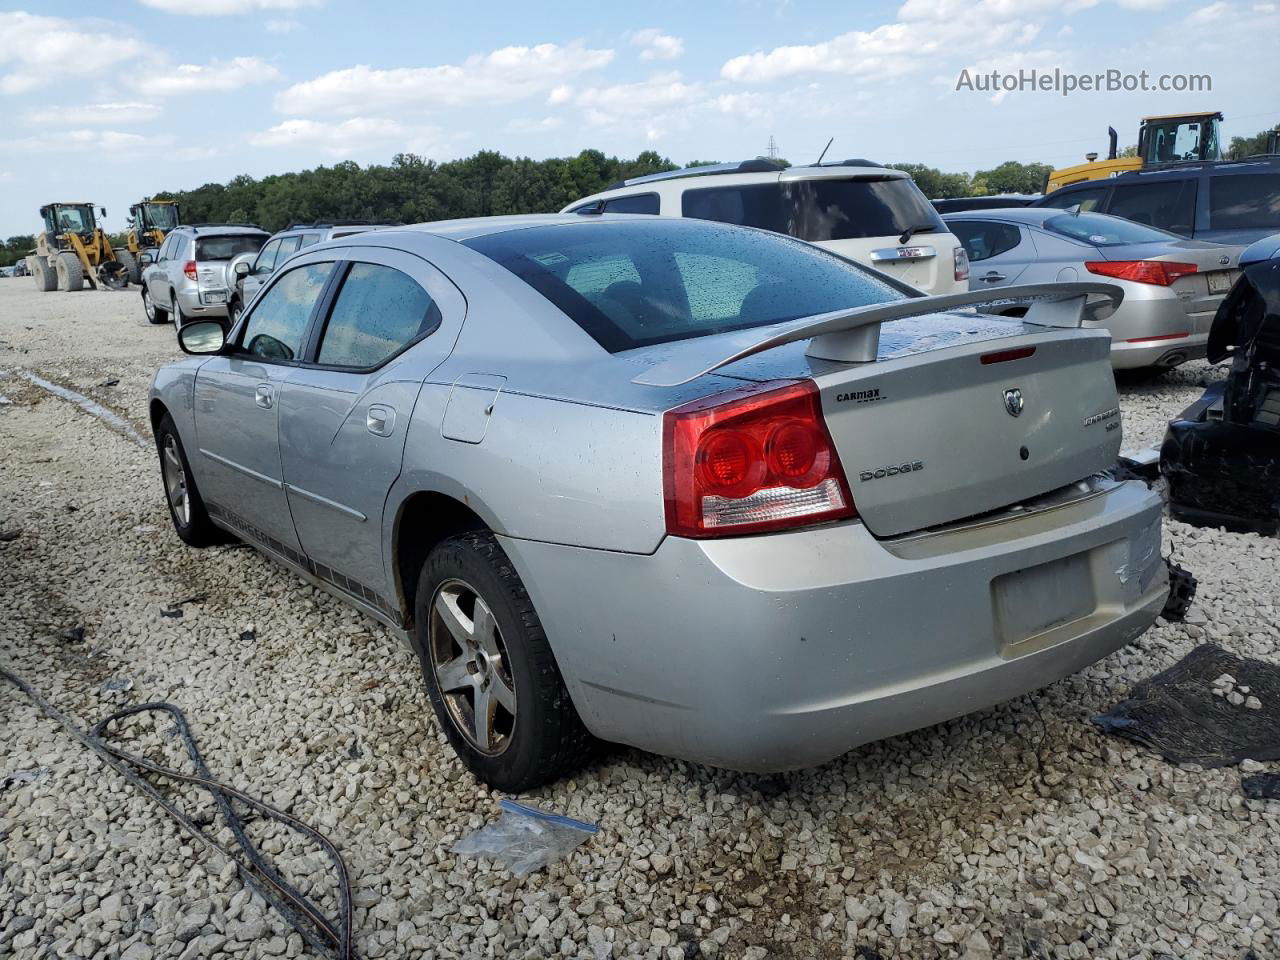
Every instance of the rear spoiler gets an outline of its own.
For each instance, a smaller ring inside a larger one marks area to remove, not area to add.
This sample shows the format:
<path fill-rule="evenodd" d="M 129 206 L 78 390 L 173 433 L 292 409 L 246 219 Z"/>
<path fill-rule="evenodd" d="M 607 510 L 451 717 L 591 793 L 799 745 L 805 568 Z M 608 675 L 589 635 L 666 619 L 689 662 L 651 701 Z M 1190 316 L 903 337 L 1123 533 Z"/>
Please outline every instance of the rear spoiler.
<path fill-rule="evenodd" d="M 805 354 L 809 357 L 844 362 L 870 362 L 877 359 L 881 323 L 975 306 L 1000 307 L 1027 304 L 1027 314 L 1019 319 L 1026 324 L 1049 327 L 1080 327 L 1084 320 L 1099 320 L 1111 315 L 1124 299 L 1123 289 L 1115 284 L 1096 282 L 1066 282 L 1019 285 L 992 290 L 909 298 L 824 313 L 708 339 L 707 351 L 683 352 L 651 367 L 631 380 L 637 384 L 662 387 L 679 386 L 752 355 L 800 340 L 812 340 Z M 1090 301 L 1090 295 L 1102 298 Z"/>

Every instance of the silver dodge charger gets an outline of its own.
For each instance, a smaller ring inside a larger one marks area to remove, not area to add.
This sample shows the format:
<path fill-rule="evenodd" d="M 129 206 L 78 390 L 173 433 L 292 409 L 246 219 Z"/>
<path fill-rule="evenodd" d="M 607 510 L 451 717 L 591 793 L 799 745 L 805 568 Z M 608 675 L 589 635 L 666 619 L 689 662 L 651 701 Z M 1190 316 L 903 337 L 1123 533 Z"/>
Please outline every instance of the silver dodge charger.
<path fill-rule="evenodd" d="M 1124 296 L 1106 282 L 1007 287 L 998 296 L 1028 305 L 1019 319 L 977 313 L 991 295 L 975 292 L 926 297 L 832 253 L 777 234 L 693 219 L 577 214 L 441 222 L 348 237 L 308 248 L 277 271 L 228 334 L 215 322 L 190 322 L 179 337 L 190 357 L 158 371 L 149 402 L 165 489 L 178 536 L 194 547 L 237 536 L 390 627 L 418 654 L 434 711 L 457 753 L 479 778 L 501 790 L 522 791 L 570 772 L 600 739 L 737 770 L 775 771 L 819 764 L 866 742 L 935 723 L 1040 688 L 1097 660 L 1140 635 L 1160 612 L 1169 587 L 1160 552 L 1161 501 L 1142 483 L 1112 478 L 1122 435 L 1106 330 L 1088 328 Z"/>

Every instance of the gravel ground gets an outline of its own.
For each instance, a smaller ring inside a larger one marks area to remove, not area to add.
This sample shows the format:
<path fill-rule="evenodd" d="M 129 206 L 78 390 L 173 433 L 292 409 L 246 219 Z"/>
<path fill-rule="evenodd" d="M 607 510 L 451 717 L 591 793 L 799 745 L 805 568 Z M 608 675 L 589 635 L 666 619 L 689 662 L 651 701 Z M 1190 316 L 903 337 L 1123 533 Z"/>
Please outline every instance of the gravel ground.
<path fill-rule="evenodd" d="M 859 749 L 822 768 L 776 778 L 742 776 L 617 748 L 581 774 L 534 794 L 534 803 L 600 824 L 600 832 L 567 860 L 524 879 L 448 851 L 460 836 L 496 816 L 498 798 L 463 772 L 436 729 L 413 659 L 383 629 L 246 549 L 185 550 L 171 532 L 152 452 L 20 376 L 25 369 L 91 397 L 149 436 L 144 405 L 152 369 L 177 354 L 172 328 L 145 325 L 136 293 L 39 294 L 26 279 L 0 281 L 0 395 L 0 528 L 20 535 L 0 545 L 0 658 L 87 727 L 122 704 L 166 699 L 186 709 L 214 773 L 323 829 L 345 854 L 353 877 L 357 953 L 367 957 L 952 957 L 1240 957 L 1280 955 L 1280 848 L 1274 843 L 1280 803 L 1242 799 L 1239 771 L 1180 768 L 1094 731 L 1086 719 L 1121 699 L 1132 683 L 1170 665 L 1207 637 L 1240 654 L 1277 661 L 1278 541 L 1167 524 L 1167 547 L 1200 578 L 1200 598 L 1188 624 L 1159 624 L 1131 647 L 1044 691 L 969 717 Z M 258 898 L 246 893 L 225 860 L 196 846 L 147 800 L 8 688 L 0 696 L 0 776 L 37 769 L 36 779 L 0 787 L 0 957 L 310 957 L 301 938 Z M 1122 386 L 1127 446 L 1158 443 L 1165 419 L 1194 398 L 1211 369 L 1196 363 L 1158 380 Z M 319 853 L 257 822 L 252 830 L 290 878 L 318 894 L 331 888 Z M 130 744 L 178 763 L 173 742 L 151 723 L 134 723 Z M 203 593 L 179 618 L 160 616 L 170 602 Z M 208 800 L 182 789 L 188 809 L 208 811 Z M 77 625 L 86 631 L 78 643 L 60 635 Z"/>

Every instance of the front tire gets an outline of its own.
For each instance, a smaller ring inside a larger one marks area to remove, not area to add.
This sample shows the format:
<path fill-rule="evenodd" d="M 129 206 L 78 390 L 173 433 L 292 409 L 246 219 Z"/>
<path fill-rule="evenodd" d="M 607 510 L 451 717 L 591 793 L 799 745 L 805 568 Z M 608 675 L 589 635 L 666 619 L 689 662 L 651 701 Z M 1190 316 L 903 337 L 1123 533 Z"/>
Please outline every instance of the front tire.
<path fill-rule="evenodd" d="M 166 412 L 160 420 L 155 436 L 166 500 L 175 530 L 180 539 L 191 547 L 201 548 L 226 542 L 228 538 L 210 519 L 193 477 L 181 440 L 171 416 Z"/>
<path fill-rule="evenodd" d="M 457 755 L 477 778 L 498 790 L 517 793 L 554 781 L 580 766 L 591 754 L 592 740 L 573 705 L 539 619 L 526 590 L 494 535 L 486 531 L 466 533 L 446 540 L 430 552 L 419 578 L 416 615 L 419 650 L 428 693 L 438 720 Z"/>
<path fill-rule="evenodd" d="M 149 322 L 153 324 L 163 324 L 168 322 L 168 312 L 156 305 L 150 295 L 146 285 L 144 283 L 142 291 L 142 296 L 144 312 Z"/>
<path fill-rule="evenodd" d="M 243 307 L 238 298 L 232 300 L 228 305 L 228 331 L 236 326 L 243 312 Z"/>
<path fill-rule="evenodd" d="M 74 292 L 82 290 L 84 281 L 84 271 L 83 266 L 76 254 L 71 252 L 63 252 L 58 255 L 56 262 L 56 269 L 58 288 L 63 291 Z"/>

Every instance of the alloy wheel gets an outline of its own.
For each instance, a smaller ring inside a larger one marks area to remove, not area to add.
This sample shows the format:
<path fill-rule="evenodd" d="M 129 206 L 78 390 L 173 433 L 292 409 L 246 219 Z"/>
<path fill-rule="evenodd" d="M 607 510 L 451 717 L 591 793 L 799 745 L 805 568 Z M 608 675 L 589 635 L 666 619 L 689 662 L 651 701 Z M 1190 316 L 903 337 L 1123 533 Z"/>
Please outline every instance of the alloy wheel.
<path fill-rule="evenodd" d="M 457 730 L 480 752 L 492 756 L 503 753 L 510 744 L 515 725 L 517 704 L 507 649 L 492 610 L 474 588 L 461 579 L 450 579 L 440 585 L 432 600 L 428 644 L 431 665 L 442 699 Z"/>
<path fill-rule="evenodd" d="M 162 475 L 169 504 L 181 526 L 185 527 L 190 525 L 191 517 L 191 500 L 186 473 L 177 445 L 177 441 L 173 434 L 165 434 L 162 446 Z"/>
<path fill-rule="evenodd" d="M 144 312 L 148 320 L 154 321 L 155 317 L 155 307 L 146 288 L 143 289 L 142 296 L 144 307 Z"/>

